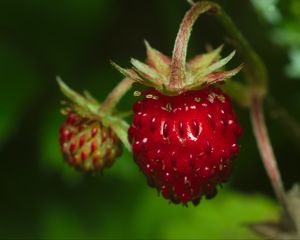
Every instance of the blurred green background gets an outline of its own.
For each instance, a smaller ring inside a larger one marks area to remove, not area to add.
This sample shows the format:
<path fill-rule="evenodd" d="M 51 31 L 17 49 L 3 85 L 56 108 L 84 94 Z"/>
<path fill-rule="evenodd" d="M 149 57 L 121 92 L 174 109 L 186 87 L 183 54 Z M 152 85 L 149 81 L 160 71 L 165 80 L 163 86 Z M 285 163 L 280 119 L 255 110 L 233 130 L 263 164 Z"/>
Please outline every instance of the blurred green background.
<path fill-rule="evenodd" d="M 134 57 L 143 60 L 145 56 L 144 39 L 148 40 L 154 47 L 170 55 L 180 22 L 189 5 L 183 0 L 156 0 L 148 1 L 126 0 L 28 0 L 24 1 L 0 0 L 0 157 L 0 238 L 92 239 L 109 238 L 130 239 L 134 238 L 197 239 L 249 239 L 257 238 L 247 229 L 246 224 L 262 220 L 277 219 L 278 208 L 261 162 L 252 133 L 247 109 L 236 108 L 245 131 L 241 144 L 241 152 L 236 161 L 236 167 L 231 181 L 222 189 L 214 200 L 203 200 L 198 207 L 191 206 L 187 207 L 170 204 L 147 186 L 144 177 L 133 162 L 130 154 L 125 151 L 112 168 L 97 176 L 85 176 L 68 167 L 63 161 L 59 150 L 58 129 L 64 118 L 59 114 L 60 102 L 63 98 L 56 84 L 55 76 L 60 75 L 64 81 L 78 91 L 87 89 L 101 101 L 122 77 L 109 65 L 109 58 L 124 66 L 129 66 L 129 58 Z M 271 95 L 276 102 L 271 109 L 267 106 L 267 122 L 286 187 L 290 188 L 293 183 L 300 180 L 299 169 L 300 142 L 295 129 L 291 128 L 290 122 L 281 119 L 281 111 L 274 111 L 274 107 L 283 106 L 296 121 L 300 121 L 300 0 L 262 0 L 236 1 L 219 1 L 224 7 L 263 59 L 269 71 Z M 207 43 L 217 46 L 227 40 L 226 35 L 213 18 L 203 16 L 194 29 L 189 50 L 190 56 L 203 52 Z M 121 103 L 120 109 L 129 110 L 134 100 L 131 91 Z M 224 55 L 234 48 L 228 42 Z M 241 60 L 236 56 L 234 65 Z M 241 74 L 237 79 L 243 79 Z"/>

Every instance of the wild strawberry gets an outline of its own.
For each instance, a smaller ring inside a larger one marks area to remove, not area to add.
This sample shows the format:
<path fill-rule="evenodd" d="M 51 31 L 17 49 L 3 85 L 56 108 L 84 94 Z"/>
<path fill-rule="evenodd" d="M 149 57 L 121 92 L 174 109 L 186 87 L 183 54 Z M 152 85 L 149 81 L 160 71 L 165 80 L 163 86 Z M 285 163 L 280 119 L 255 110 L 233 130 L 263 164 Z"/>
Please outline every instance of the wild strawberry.
<path fill-rule="evenodd" d="M 65 161 L 77 169 L 86 172 L 96 172 L 112 165 L 115 159 L 121 155 L 122 146 L 121 142 L 111 128 L 102 126 L 104 125 L 99 121 L 84 118 L 75 113 L 70 113 L 65 123 L 61 126 L 60 135 L 60 142 Z"/>
<path fill-rule="evenodd" d="M 164 197 L 173 201 L 185 203 L 189 201 L 197 202 L 203 194 L 209 198 L 213 197 L 216 192 L 216 185 L 220 184 L 227 181 L 232 167 L 232 162 L 231 158 L 238 153 L 239 149 L 237 139 L 241 133 L 241 129 L 238 125 L 236 116 L 232 109 L 230 99 L 219 89 L 212 87 L 208 87 L 201 90 L 186 92 L 177 96 L 166 96 L 153 89 L 145 92 L 145 98 L 134 104 L 134 119 L 129 131 L 129 138 L 133 151 L 136 162 L 147 178 L 149 183 L 159 189 Z"/>
<path fill-rule="evenodd" d="M 232 108 L 230 99 L 218 88 L 220 83 L 238 73 L 241 67 L 228 71 L 219 71 L 223 66 L 233 58 L 235 51 L 227 57 L 220 60 L 221 47 L 205 54 L 198 55 L 186 64 L 186 52 L 192 25 L 200 14 L 211 9 L 210 3 L 204 1 L 196 3 L 186 15 L 182 23 L 176 40 L 172 59 L 155 50 L 146 41 L 147 53 L 147 65 L 135 59 L 131 60 L 133 69 L 124 69 L 113 63 L 116 68 L 126 76 L 141 84 L 151 88 L 143 92 L 135 92 L 136 97 L 141 95 L 145 96 L 134 105 L 134 118 L 128 133 L 135 161 L 146 176 L 150 186 L 155 187 L 165 198 L 177 203 L 185 204 L 190 201 L 197 205 L 202 195 L 211 198 L 217 193 L 216 186 L 228 180 L 233 162 L 232 157 L 238 153 L 239 147 L 237 140 L 242 131 L 238 124 L 238 120 Z"/>
<path fill-rule="evenodd" d="M 111 113 L 114 109 L 115 104 L 131 85 L 131 81 L 125 79 L 113 90 L 107 99 L 109 99 L 102 104 L 99 103 L 87 93 L 84 97 L 72 90 L 60 80 L 58 81 L 62 91 L 70 100 L 67 106 L 62 109 L 62 113 L 67 115 L 67 119 L 62 125 L 60 131 L 60 144 L 64 159 L 69 164 L 79 170 L 85 172 L 96 172 L 101 171 L 106 167 L 111 166 L 115 159 L 121 155 L 122 149 L 122 142 L 128 148 L 127 136 L 128 124 L 117 116 Z"/>

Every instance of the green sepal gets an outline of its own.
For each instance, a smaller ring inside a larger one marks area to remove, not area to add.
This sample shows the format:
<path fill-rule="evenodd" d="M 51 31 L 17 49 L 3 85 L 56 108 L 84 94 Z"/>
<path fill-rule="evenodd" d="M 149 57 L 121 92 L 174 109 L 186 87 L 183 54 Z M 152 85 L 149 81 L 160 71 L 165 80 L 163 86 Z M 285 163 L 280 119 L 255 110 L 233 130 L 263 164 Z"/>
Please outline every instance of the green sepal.
<path fill-rule="evenodd" d="M 164 76 L 168 76 L 170 73 L 170 69 L 171 59 L 157 50 L 151 47 L 151 46 L 145 39 L 145 44 L 147 52 L 147 64 L 153 68 L 159 73 Z"/>
<path fill-rule="evenodd" d="M 214 62 L 220 59 L 220 55 L 224 45 L 222 45 L 217 48 L 207 53 L 197 55 L 188 62 L 188 66 L 191 72 L 193 73 L 197 72 L 202 69 L 206 69 L 208 67 Z"/>
<path fill-rule="evenodd" d="M 243 65 L 241 65 L 230 71 L 226 71 L 222 68 L 235 56 L 235 50 L 222 60 L 220 54 L 223 48 L 223 45 L 207 53 L 201 54 L 193 58 L 193 59 L 186 63 L 185 70 L 185 80 L 178 88 L 170 85 L 171 75 L 171 59 L 161 53 L 155 49 L 151 47 L 149 43 L 145 42 L 147 53 L 147 57 L 146 64 L 133 58 L 131 60 L 132 68 L 126 69 L 121 67 L 112 61 L 111 63 L 120 73 L 138 83 L 148 87 L 153 87 L 164 95 L 175 96 L 187 91 L 201 89 L 210 85 L 217 84 L 226 80 L 237 74 L 242 69 Z"/>
<path fill-rule="evenodd" d="M 93 114 L 97 115 L 100 104 L 90 95 L 86 93 L 86 97 L 83 96 L 79 94 L 73 90 L 62 81 L 60 77 L 57 77 L 57 81 L 62 92 L 70 101 L 71 105 L 70 107 L 74 109 L 77 112 L 83 115 L 89 114 Z"/>
<path fill-rule="evenodd" d="M 67 112 L 74 111 L 79 114 L 83 117 L 89 118 L 100 121 L 103 125 L 103 126 L 112 128 L 112 129 L 120 139 L 126 148 L 131 152 L 131 147 L 128 141 L 127 137 L 127 133 L 129 126 L 127 122 L 121 118 L 120 113 L 112 114 L 100 111 L 101 104 L 89 93 L 85 90 L 84 95 L 82 95 L 76 92 L 63 82 L 60 77 L 57 77 L 57 81 L 62 92 L 70 101 L 67 106 Z"/>
<path fill-rule="evenodd" d="M 231 54 L 221 60 L 218 61 L 206 67 L 207 68 L 202 68 L 195 73 L 192 80 L 193 84 L 195 82 L 199 82 L 202 80 L 200 79 L 205 79 L 205 77 L 212 73 L 216 72 L 219 69 L 223 67 L 234 57 L 235 53 L 235 51 L 234 50 Z"/>
<path fill-rule="evenodd" d="M 120 117 L 110 116 L 105 116 L 103 119 L 103 124 L 105 125 L 109 125 L 122 142 L 126 148 L 127 150 L 131 152 L 131 146 L 128 140 L 128 132 L 129 124 L 125 121 L 119 118 Z"/>

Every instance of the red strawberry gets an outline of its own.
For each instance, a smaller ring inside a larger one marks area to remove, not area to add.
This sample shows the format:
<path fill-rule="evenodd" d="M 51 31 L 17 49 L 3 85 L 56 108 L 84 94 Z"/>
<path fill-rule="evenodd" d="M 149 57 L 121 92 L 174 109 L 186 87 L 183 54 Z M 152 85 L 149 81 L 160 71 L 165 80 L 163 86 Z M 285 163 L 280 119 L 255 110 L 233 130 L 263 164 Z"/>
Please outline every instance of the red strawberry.
<path fill-rule="evenodd" d="M 114 132 L 108 127 L 104 127 L 100 121 L 84 118 L 75 113 L 70 113 L 65 123 L 61 126 L 60 135 L 60 143 L 64 158 L 68 163 L 77 169 L 86 172 L 96 172 L 102 170 L 106 167 L 110 167 L 116 158 L 121 155 L 122 146 L 121 142 Z"/>
<path fill-rule="evenodd" d="M 238 153 L 239 149 L 237 139 L 241 134 L 242 131 L 237 122 L 237 118 L 232 109 L 230 99 L 219 89 L 212 87 L 208 87 L 202 90 L 186 92 L 180 95 L 171 97 L 163 95 L 153 89 L 149 90 L 144 93 L 147 97 L 134 104 L 134 119 L 129 131 L 129 140 L 132 145 L 134 157 L 136 162 L 147 177 L 149 183 L 158 189 L 164 197 L 171 200 L 176 203 L 180 202 L 185 203 L 189 201 L 198 202 L 203 195 L 209 198 L 213 197 L 216 193 L 216 185 L 226 182 L 229 176 L 232 165 L 231 157 Z"/>
<path fill-rule="evenodd" d="M 239 149 L 237 141 L 242 131 L 237 122 L 237 118 L 232 109 L 230 99 L 217 87 L 220 83 L 240 72 L 241 66 L 230 71 L 220 70 L 234 57 L 235 51 L 223 59 L 219 59 L 222 46 L 205 54 L 199 55 L 186 63 L 187 48 L 192 26 L 200 14 L 212 9 L 212 5 L 204 0 L 194 4 L 187 13 L 181 24 L 176 40 L 172 59 L 154 49 L 146 42 L 147 54 L 146 64 L 136 59 L 131 59 L 133 68 L 125 69 L 113 64 L 121 73 L 140 84 L 151 88 L 143 93 L 145 97 L 134 105 L 134 119 L 128 133 L 132 148 L 135 161 L 146 176 L 150 185 L 157 188 L 165 198 L 169 199 L 176 203 L 185 203 L 192 201 L 196 205 L 202 196 L 210 198 L 216 194 L 216 186 L 226 181 L 229 177 L 232 166 L 232 157 L 238 153 Z M 136 92 L 136 97 L 143 94 Z"/>

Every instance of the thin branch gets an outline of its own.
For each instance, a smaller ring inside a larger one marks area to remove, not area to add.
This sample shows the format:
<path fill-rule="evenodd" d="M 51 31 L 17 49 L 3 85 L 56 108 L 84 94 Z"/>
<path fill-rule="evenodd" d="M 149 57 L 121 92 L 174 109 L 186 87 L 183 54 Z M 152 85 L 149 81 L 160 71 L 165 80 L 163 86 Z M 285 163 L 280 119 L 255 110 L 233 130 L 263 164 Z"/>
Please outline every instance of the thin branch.
<path fill-rule="evenodd" d="M 292 219 L 289 211 L 287 205 L 285 192 L 280 172 L 278 168 L 277 163 L 272 147 L 267 130 L 263 113 L 262 104 L 263 100 L 267 93 L 267 87 L 268 79 L 266 67 L 259 56 L 252 48 L 246 39 L 232 20 L 221 7 L 213 2 L 206 2 L 209 4 L 217 6 L 214 15 L 220 22 L 232 38 L 235 45 L 245 62 L 246 70 L 246 76 L 249 84 L 248 88 L 250 93 L 251 100 L 250 107 L 252 123 L 258 146 L 264 165 L 274 190 L 277 197 L 283 209 L 288 223 L 295 225 Z M 188 1 L 192 6 L 192 10 L 197 3 L 194 4 Z"/>
<path fill-rule="evenodd" d="M 200 15 L 210 10 L 214 10 L 219 6 L 211 2 L 205 1 L 198 2 L 194 4 L 190 1 L 188 2 L 193 5 L 190 10 L 186 14 L 180 26 L 176 39 L 173 51 L 172 61 L 171 66 L 171 70 L 170 87 L 174 89 L 180 89 L 185 81 L 186 75 L 186 62 L 187 48 L 193 25 Z"/>
<path fill-rule="evenodd" d="M 269 178 L 278 200 L 282 207 L 284 212 L 285 218 L 290 225 L 295 226 L 293 219 L 291 216 L 286 199 L 286 196 L 284 186 L 274 153 L 269 137 L 267 130 L 263 112 L 262 102 L 260 98 L 253 96 L 250 110 L 253 129 L 257 142 L 260 153 L 265 167 Z"/>
<path fill-rule="evenodd" d="M 133 82 L 132 80 L 128 78 L 124 78 L 111 92 L 107 97 L 100 107 L 99 111 L 104 111 L 108 112 L 112 111 L 117 104 L 120 100 L 126 93 L 131 87 Z"/>

